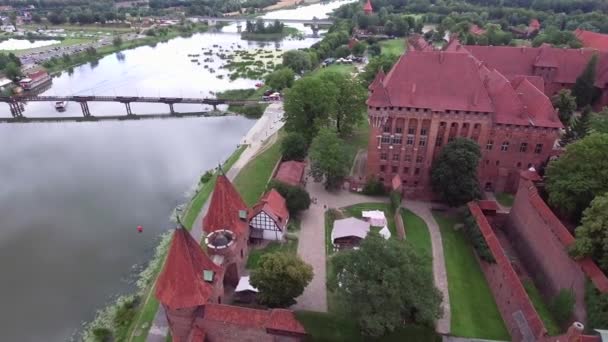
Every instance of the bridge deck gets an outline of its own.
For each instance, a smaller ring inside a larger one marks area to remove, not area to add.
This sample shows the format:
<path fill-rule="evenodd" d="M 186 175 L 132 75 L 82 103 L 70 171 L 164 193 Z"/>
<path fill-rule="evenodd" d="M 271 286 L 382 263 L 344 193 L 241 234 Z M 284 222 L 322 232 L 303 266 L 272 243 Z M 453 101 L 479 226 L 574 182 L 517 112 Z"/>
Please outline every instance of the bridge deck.
<path fill-rule="evenodd" d="M 255 104 L 261 102 L 257 100 L 234 100 L 226 99 L 204 98 L 187 98 L 165 97 L 149 97 L 127 96 L 16 96 L 10 97 L 4 96 L 0 96 L 0 102 L 4 102 L 8 103 L 13 102 L 55 102 L 60 101 L 83 102 L 108 102 L 131 103 L 141 102 L 142 103 L 155 103 L 174 104 L 178 103 L 191 104 L 207 104 L 211 105 L 226 104 L 244 105 L 245 104 Z"/>
<path fill-rule="evenodd" d="M 273 22 L 278 20 L 279 22 L 286 23 L 314 24 L 325 25 L 329 25 L 333 24 L 334 20 L 330 18 L 318 19 L 297 19 L 267 18 L 257 17 L 253 18 L 249 17 L 233 17 L 194 17 L 202 21 L 225 22 L 235 22 L 254 21 L 261 20 L 264 22 Z"/>
<path fill-rule="evenodd" d="M 236 114 L 229 112 L 188 112 L 186 113 L 164 114 L 148 114 L 126 115 L 115 115 L 93 116 L 88 117 L 78 116 L 52 117 L 24 117 L 20 118 L 0 117 L 0 123 L 38 123 L 61 122 L 90 122 L 113 121 L 121 121 L 155 119 L 170 119 L 194 117 L 215 117 L 232 116 Z"/>

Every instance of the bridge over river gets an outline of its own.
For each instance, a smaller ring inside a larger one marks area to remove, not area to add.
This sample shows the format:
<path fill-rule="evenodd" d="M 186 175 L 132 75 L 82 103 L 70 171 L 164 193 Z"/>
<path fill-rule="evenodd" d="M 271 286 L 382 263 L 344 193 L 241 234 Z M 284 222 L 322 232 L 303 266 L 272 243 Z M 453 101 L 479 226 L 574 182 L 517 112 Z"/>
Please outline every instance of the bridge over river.
<path fill-rule="evenodd" d="M 13 96 L 9 97 L 3 96 L 0 101 L 8 104 L 12 117 L 0 118 L 0 123 L 27 123 L 31 122 L 92 121 L 115 120 L 135 120 L 157 118 L 170 118 L 212 116 L 218 116 L 217 105 L 252 105 L 260 102 L 256 100 L 238 100 L 228 99 L 206 98 L 164 97 L 115 96 Z M 83 116 L 63 116 L 29 117 L 24 116 L 24 103 L 28 102 L 74 102 L 79 103 Z M 88 105 L 89 102 L 114 102 L 124 104 L 126 109 L 126 115 L 112 115 L 96 116 L 92 115 Z M 142 114 L 138 115 L 134 113 L 131 108 L 131 103 L 160 103 L 169 105 L 169 113 L 161 114 Z M 174 104 L 193 104 L 210 105 L 214 108 L 213 112 L 208 111 L 179 113 L 174 111 Z"/>
<path fill-rule="evenodd" d="M 254 22 L 260 20 L 266 23 L 278 21 L 282 23 L 295 23 L 313 25 L 332 25 L 335 20 L 331 18 L 327 18 L 321 19 L 314 17 L 310 19 L 298 19 L 276 18 L 250 17 L 241 17 L 237 16 L 223 17 L 204 17 L 192 17 L 201 21 L 205 21 L 212 25 L 219 22 L 241 22 L 252 21 Z"/>

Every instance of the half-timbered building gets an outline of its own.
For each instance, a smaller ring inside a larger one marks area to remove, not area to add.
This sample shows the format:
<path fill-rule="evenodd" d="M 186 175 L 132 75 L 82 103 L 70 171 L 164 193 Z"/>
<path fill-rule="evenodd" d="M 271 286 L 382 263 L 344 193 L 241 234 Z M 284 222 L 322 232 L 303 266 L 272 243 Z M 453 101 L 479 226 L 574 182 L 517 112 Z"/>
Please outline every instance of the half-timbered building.
<path fill-rule="evenodd" d="M 250 239 L 274 240 L 279 241 L 283 239 L 289 219 L 289 213 L 287 209 L 285 200 L 274 188 L 264 195 L 260 202 L 253 207 L 250 216 Z"/>

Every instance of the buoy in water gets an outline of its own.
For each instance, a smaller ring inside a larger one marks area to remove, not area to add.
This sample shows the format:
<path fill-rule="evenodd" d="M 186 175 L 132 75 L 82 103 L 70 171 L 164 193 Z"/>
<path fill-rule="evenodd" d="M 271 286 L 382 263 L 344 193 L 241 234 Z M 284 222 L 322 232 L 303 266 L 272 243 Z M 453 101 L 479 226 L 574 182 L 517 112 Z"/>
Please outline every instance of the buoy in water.
<path fill-rule="evenodd" d="M 137 231 L 140 233 L 144 232 L 143 231 L 143 227 L 141 226 L 137 226 Z"/>

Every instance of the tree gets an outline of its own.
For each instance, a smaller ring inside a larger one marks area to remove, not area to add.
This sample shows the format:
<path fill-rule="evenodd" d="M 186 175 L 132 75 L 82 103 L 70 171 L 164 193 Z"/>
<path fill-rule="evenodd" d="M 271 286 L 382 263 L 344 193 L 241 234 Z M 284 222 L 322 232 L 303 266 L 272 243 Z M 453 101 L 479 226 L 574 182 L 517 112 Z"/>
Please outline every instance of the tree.
<path fill-rule="evenodd" d="M 40 15 L 36 14 L 33 14 L 32 17 L 32 21 L 38 24 L 41 23 L 42 19 Z"/>
<path fill-rule="evenodd" d="M 300 211 L 308 209 L 310 205 L 311 201 L 309 193 L 301 186 L 294 186 L 286 184 L 276 180 L 272 180 L 268 185 L 268 189 L 276 189 L 286 201 L 287 208 L 291 216 L 297 215 Z"/>
<path fill-rule="evenodd" d="M 344 58 L 350 55 L 350 50 L 347 45 L 343 45 L 341 46 L 340 46 L 334 50 L 334 57 L 337 58 Z"/>
<path fill-rule="evenodd" d="M 569 322 L 572 315 L 573 310 L 575 302 L 575 297 L 573 291 L 570 289 L 564 289 L 566 288 L 560 290 L 558 294 L 551 300 L 550 305 L 550 309 L 553 316 L 557 322 L 561 326 L 565 326 Z"/>
<path fill-rule="evenodd" d="M 587 207 L 594 197 L 605 193 L 608 189 L 608 143 L 608 134 L 593 133 L 582 139 L 567 146 L 566 151 L 556 160 L 549 163 L 545 174 L 549 203 L 564 213 L 574 218 L 578 218 Z"/>
<path fill-rule="evenodd" d="M 577 105 L 580 108 L 593 104 L 592 103 L 595 99 L 597 91 L 595 87 L 596 75 L 596 71 L 598 60 L 597 54 L 594 54 L 589 61 L 587 65 L 581 74 L 577 78 L 575 83 L 572 89 L 572 94 L 575 96 Z"/>
<path fill-rule="evenodd" d="M 293 83 L 293 86 L 285 91 L 284 103 L 285 117 L 285 127 L 288 132 L 300 132 L 304 137 L 308 143 L 312 140 L 320 127 L 326 126 L 329 116 L 335 105 L 336 91 L 331 84 L 324 82 L 319 77 L 305 77 Z"/>
<path fill-rule="evenodd" d="M 319 134 L 313 140 L 311 145 L 309 154 L 311 162 L 311 173 L 316 182 L 325 179 L 326 187 L 334 188 L 340 185 L 342 180 L 348 173 L 350 161 L 346 153 L 344 146 L 344 141 L 339 138 L 335 132 L 328 128 L 320 128 Z"/>
<path fill-rule="evenodd" d="M 388 72 L 392 67 L 397 60 L 398 56 L 394 55 L 381 55 L 371 59 L 365 67 L 364 71 L 360 75 L 361 79 L 365 85 L 369 85 L 374 79 L 379 70 L 383 70 L 384 72 Z"/>
<path fill-rule="evenodd" d="M 577 107 L 576 99 L 572 95 L 571 90 L 567 89 L 562 89 L 557 94 L 552 97 L 552 101 L 553 105 L 558 111 L 559 116 L 560 120 L 566 127 L 570 125 L 570 120 L 574 111 Z"/>
<path fill-rule="evenodd" d="M 257 299 L 260 304 L 267 305 L 271 307 L 286 307 L 295 304 L 295 298 L 302 294 L 304 289 L 313 278 L 313 271 L 312 267 L 301 260 L 297 255 L 280 252 L 266 254 L 261 257 L 257 268 L 252 271 L 250 281 L 251 285 L 258 289 Z"/>
<path fill-rule="evenodd" d="M 362 242 L 359 250 L 344 251 L 339 253 L 331 259 L 333 269 L 338 270 L 336 275 L 328 280 L 330 287 L 335 289 L 338 301 L 342 307 L 358 324 L 364 333 L 374 337 L 378 337 L 394 330 L 406 321 L 412 321 L 432 326 L 434 322 L 441 314 L 441 294 L 434 285 L 430 264 L 431 260 L 426 256 L 421 255 L 409 245 L 394 239 L 386 240 L 372 230 Z"/>
<path fill-rule="evenodd" d="M 580 226 L 576 228 L 576 238 L 575 242 L 572 246 L 571 253 L 575 256 L 580 258 L 585 257 L 590 257 L 596 261 L 602 269 L 608 271 L 608 192 L 595 197 L 588 208 L 584 210 Z"/>
<path fill-rule="evenodd" d="M 590 129 L 592 132 L 603 133 L 608 133 L 608 108 L 605 107 L 601 112 L 593 114 L 590 123 Z"/>
<path fill-rule="evenodd" d="M 283 54 L 283 60 L 282 64 L 286 67 L 290 68 L 296 73 L 300 74 L 304 71 L 312 69 L 310 54 L 305 51 L 297 50 L 289 50 Z"/>
<path fill-rule="evenodd" d="M 284 160 L 295 160 L 302 161 L 306 156 L 308 148 L 306 140 L 302 134 L 295 132 L 291 132 L 282 140 L 281 145 L 281 149 L 282 155 Z"/>
<path fill-rule="evenodd" d="M 447 144 L 441 151 L 437 159 L 433 161 L 431 172 L 431 180 L 433 191 L 451 206 L 457 206 L 462 205 L 480 196 L 479 186 L 477 176 L 477 167 L 481 154 L 479 146 L 472 140 L 464 138 L 458 138 Z"/>
<path fill-rule="evenodd" d="M 357 42 L 353 47 L 352 49 L 352 53 L 356 56 L 362 56 L 367 48 L 367 44 L 364 42 Z"/>
<path fill-rule="evenodd" d="M 591 107 L 587 106 L 583 110 L 580 117 L 572 117 L 570 120 L 570 125 L 566 127 L 566 132 L 561 138 L 559 143 L 562 147 L 567 145 L 575 141 L 579 140 L 583 138 L 590 132 L 591 128 Z"/>
<path fill-rule="evenodd" d="M 367 98 L 367 92 L 359 80 L 347 74 L 336 72 L 327 72 L 321 75 L 321 79 L 326 83 L 331 84 L 336 93 L 334 109 L 331 116 L 334 120 L 336 129 L 339 134 L 343 136 L 347 135 L 351 133 L 355 125 L 364 119 L 365 101 Z"/>
<path fill-rule="evenodd" d="M 16 81 L 22 74 L 21 70 L 17 65 L 17 64 L 13 62 L 9 62 L 4 69 L 4 73 L 6 77 L 14 81 Z"/>
<path fill-rule="evenodd" d="M 294 81 L 295 75 L 292 69 L 285 67 L 274 71 L 266 76 L 265 81 L 266 85 L 273 89 L 280 90 L 291 87 Z"/>
<path fill-rule="evenodd" d="M 114 46 L 118 48 L 119 47 L 123 44 L 123 41 L 121 37 L 117 35 L 113 38 L 113 42 L 112 42 Z"/>

